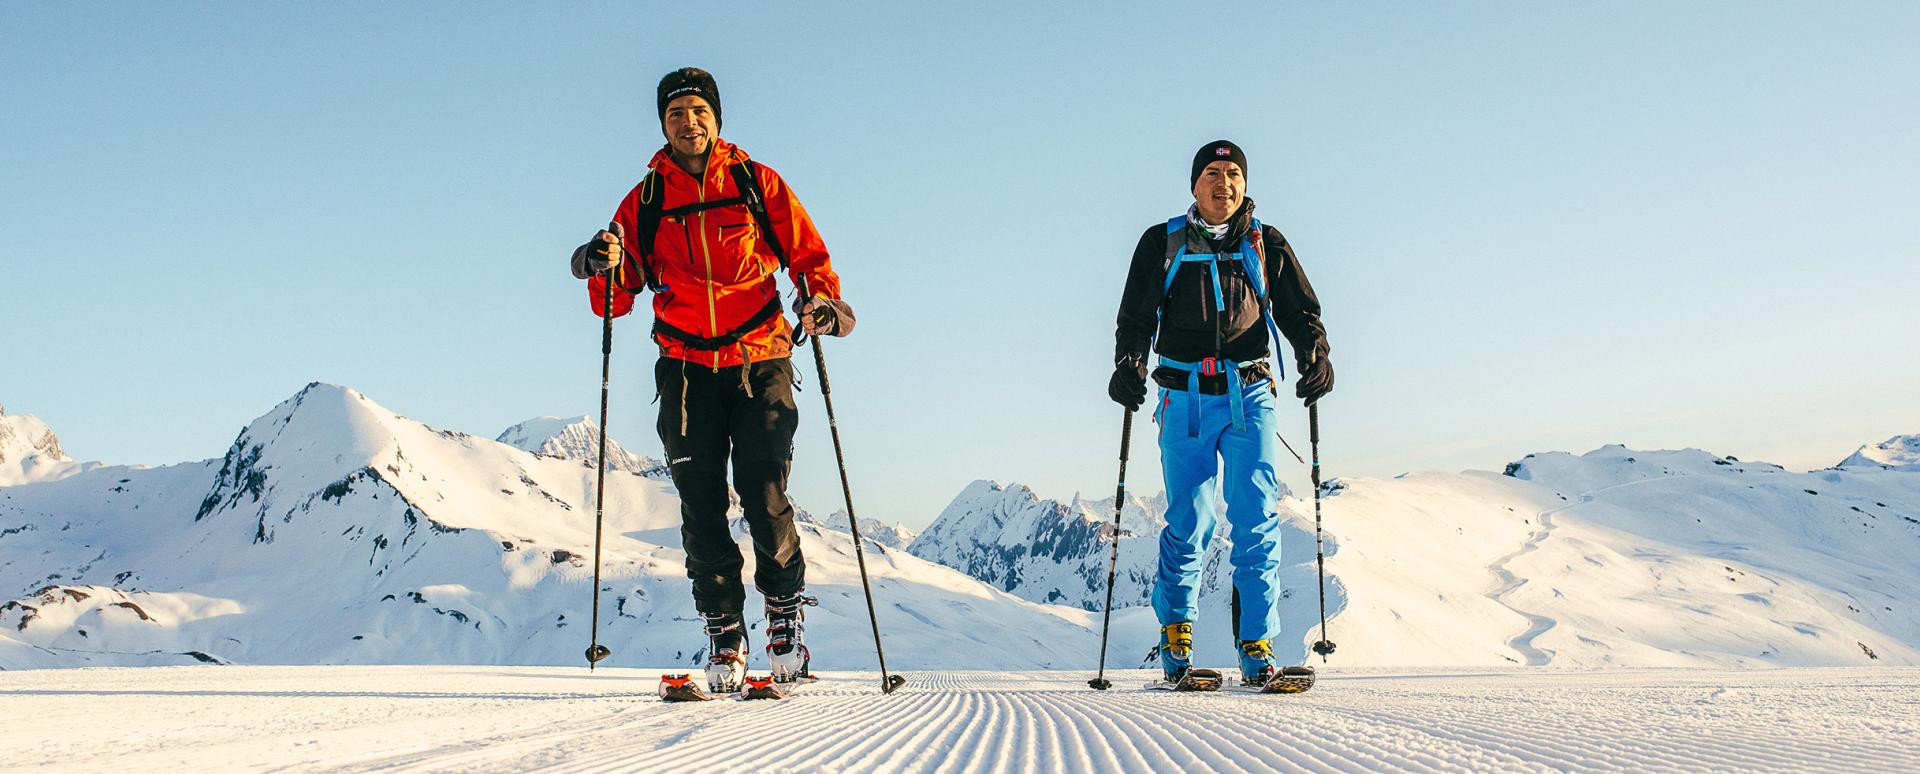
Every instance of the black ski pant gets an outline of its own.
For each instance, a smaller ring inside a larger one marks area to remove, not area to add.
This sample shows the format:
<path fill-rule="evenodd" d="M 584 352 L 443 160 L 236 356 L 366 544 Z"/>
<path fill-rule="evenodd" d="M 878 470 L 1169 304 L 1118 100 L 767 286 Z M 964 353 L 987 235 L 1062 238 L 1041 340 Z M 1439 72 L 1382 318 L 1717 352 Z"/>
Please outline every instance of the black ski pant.
<path fill-rule="evenodd" d="M 793 510 L 786 493 L 798 416 L 793 393 L 794 367 L 787 357 L 720 369 L 662 356 L 654 368 L 659 398 L 658 430 L 682 504 L 682 537 L 697 610 L 703 613 L 744 613 L 745 593 L 741 577 L 743 559 L 729 527 L 728 462 L 755 551 L 755 586 L 767 597 L 792 595 L 804 589 L 804 563 Z"/>

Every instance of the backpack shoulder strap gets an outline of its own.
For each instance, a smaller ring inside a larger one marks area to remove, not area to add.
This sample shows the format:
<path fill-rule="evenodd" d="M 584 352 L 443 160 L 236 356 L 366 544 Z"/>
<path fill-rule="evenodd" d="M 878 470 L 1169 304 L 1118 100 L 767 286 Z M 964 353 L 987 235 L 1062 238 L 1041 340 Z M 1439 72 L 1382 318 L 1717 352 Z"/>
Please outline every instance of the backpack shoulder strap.
<path fill-rule="evenodd" d="M 730 168 L 736 184 L 766 243 L 777 259 L 782 270 L 787 270 L 789 266 L 788 256 L 772 226 L 765 204 L 764 192 L 755 174 L 757 165 L 749 158 Z"/>
<path fill-rule="evenodd" d="M 1251 222 L 1248 232 L 1243 241 L 1240 256 L 1243 271 L 1247 274 L 1256 294 L 1264 303 L 1268 298 L 1265 287 L 1265 264 L 1264 237 L 1263 226 L 1256 217 Z"/>
<path fill-rule="evenodd" d="M 627 245 L 628 251 L 638 257 L 646 288 L 657 292 L 665 287 L 653 270 L 651 258 L 661 218 L 664 195 L 663 182 L 657 171 L 650 170 L 640 184 L 640 193 L 635 223 L 637 232 Z"/>
<path fill-rule="evenodd" d="M 1187 223 L 1186 217 L 1184 213 L 1167 221 L 1165 256 L 1163 264 L 1163 294 L 1169 291 L 1179 268 L 1178 264 L 1186 251 L 1184 233 Z"/>

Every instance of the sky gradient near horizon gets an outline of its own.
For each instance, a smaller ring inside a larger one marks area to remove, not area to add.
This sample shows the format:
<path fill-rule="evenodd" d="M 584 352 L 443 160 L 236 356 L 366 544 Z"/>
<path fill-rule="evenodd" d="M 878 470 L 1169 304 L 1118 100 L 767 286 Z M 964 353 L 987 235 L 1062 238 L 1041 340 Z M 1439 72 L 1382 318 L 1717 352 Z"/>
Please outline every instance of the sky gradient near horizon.
<path fill-rule="evenodd" d="M 349 385 L 406 417 L 487 437 L 531 416 L 593 414 L 598 405 L 599 327 L 566 264 L 570 249 L 602 225 L 660 143 L 652 87 L 664 71 L 691 63 L 717 74 L 728 138 L 786 176 L 821 228 L 861 324 L 827 349 L 860 515 L 922 527 L 971 479 L 1023 482 L 1047 497 L 1111 496 L 1121 411 L 1106 399 L 1114 313 L 1130 252 L 1142 229 L 1185 208 L 1187 163 L 1199 144 L 1225 136 L 1245 147 L 1260 217 L 1287 233 L 1324 302 L 1338 384 L 1321 409 L 1328 476 L 1499 468 L 1529 451 L 1693 447 L 1804 468 L 1832 465 L 1861 445 L 1920 430 L 1920 250 L 1911 236 L 1920 204 L 1920 7 L 1910 3 L 1228 4 L 1175 12 L 1155 3 L 756 5 L 688 18 L 658 4 L 290 4 L 0 4 L 0 331 L 0 405 L 47 420 L 76 458 L 153 465 L 220 456 L 240 428 L 313 380 Z M 611 431 L 631 450 L 658 454 L 645 320 L 626 319 L 616 332 Z M 793 495 L 816 513 L 841 507 L 826 425 L 808 365 Z M 1137 424 L 1129 489 L 1160 490 L 1150 423 Z M 1304 455 L 1305 411 L 1282 426 Z M 1288 464 L 1286 481 L 1304 494 L 1306 468 Z"/>

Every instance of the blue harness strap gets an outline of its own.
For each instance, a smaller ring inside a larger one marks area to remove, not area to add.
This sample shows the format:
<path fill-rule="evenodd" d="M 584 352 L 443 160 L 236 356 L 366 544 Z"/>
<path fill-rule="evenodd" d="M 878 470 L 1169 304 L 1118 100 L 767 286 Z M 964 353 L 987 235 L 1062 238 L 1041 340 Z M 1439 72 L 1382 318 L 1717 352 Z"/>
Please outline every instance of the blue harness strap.
<path fill-rule="evenodd" d="M 1201 375 L 1212 376 L 1225 373 L 1229 383 L 1228 395 L 1233 429 L 1237 431 L 1245 429 L 1244 410 L 1240 398 L 1242 384 L 1239 373 L 1240 364 L 1220 358 L 1207 358 L 1197 362 L 1176 361 L 1163 356 L 1158 359 L 1161 366 L 1188 372 L 1188 437 L 1198 437 L 1200 420 L 1200 402 L 1199 379 Z"/>
<path fill-rule="evenodd" d="M 1278 369 L 1276 378 L 1284 380 L 1285 372 L 1277 355 L 1281 337 L 1271 313 L 1269 300 L 1264 287 L 1264 264 L 1252 240 L 1262 232 L 1260 222 L 1255 218 L 1235 253 L 1189 253 L 1184 235 L 1188 220 L 1184 214 L 1168 220 L 1167 230 L 1170 252 L 1164 270 L 1163 296 L 1169 291 L 1180 268 L 1188 264 L 1201 264 L 1206 267 L 1211 281 L 1217 312 L 1224 312 L 1226 308 L 1220 277 L 1222 262 L 1237 261 L 1248 278 L 1257 296 L 1262 317 L 1270 331 L 1272 349 Z M 1163 356 L 1158 360 L 1161 366 L 1187 371 L 1189 375 L 1187 390 L 1191 395 L 1189 402 L 1189 436 L 1197 438 L 1199 423 L 1199 377 L 1216 375 L 1224 371 L 1228 379 L 1233 429 L 1244 430 L 1244 411 L 1240 397 L 1242 386 L 1239 371 L 1241 364 L 1222 358 L 1207 358 L 1197 362 L 1176 361 Z"/>

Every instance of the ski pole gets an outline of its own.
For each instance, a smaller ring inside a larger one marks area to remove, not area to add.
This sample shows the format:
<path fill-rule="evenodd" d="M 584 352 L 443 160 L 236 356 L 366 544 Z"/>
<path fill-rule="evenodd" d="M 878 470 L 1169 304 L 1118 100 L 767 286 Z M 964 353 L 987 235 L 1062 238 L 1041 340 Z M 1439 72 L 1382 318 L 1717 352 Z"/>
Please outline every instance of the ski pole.
<path fill-rule="evenodd" d="M 611 651 L 597 642 L 598 609 L 601 572 L 601 551 L 606 463 L 607 421 L 610 384 L 610 362 L 613 326 L 611 308 L 612 289 L 618 264 L 608 269 L 603 278 L 602 313 L 603 328 L 602 351 L 602 380 L 600 397 L 595 518 L 594 570 L 590 634 L 590 645 L 585 654 L 591 673 L 598 661 L 609 658 Z M 617 222 L 611 225 L 617 233 L 623 231 Z"/>
<path fill-rule="evenodd" d="M 1316 566 L 1319 584 L 1319 605 L 1321 638 L 1313 644 L 1312 651 L 1322 656 L 1324 665 L 1328 655 L 1335 651 L 1335 645 L 1327 636 L 1325 593 L 1324 548 L 1321 529 L 1321 469 L 1320 464 L 1317 402 L 1309 405 L 1310 439 L 1312 459 L 1311 476 L 1314 493 L 1314 505 L 1316 548 Z"/>
<path fill-rule="evenodd" d="M 1120 462 L 1115 499 L 1115 514 L 1110 549 L 1107 589 L 1097 677 L 1087 682 L 1089 686 L 1097 690 L 1108 690 L 1112 683 L 1104 677 L 1104 667 L 1106 659 L 1114 588 L 1117 571 L 1117 557 L 1125 488 L 1126 464 L 1128 460 L 1133 409 L 1128 408 L 1123 416 L 1122 438 L 1119 458 Z"/>
<path fill-rule="evenodd" d="M 844 455 L 831 396 L 831 391 L 820 336 L 815 335 L 810 338 L 833 443 L 835 456 L 863 590 L 865 597 L 881 675 L 883 694 L 889 694 L 906 683 L 904 676 L 890 674 L 885 664 L 883 647 L 878 626 L 874 599 L 868 574 L 844 459 Z M 803 275 L 798 284 L 802 298 L 811 298 Z"/>

